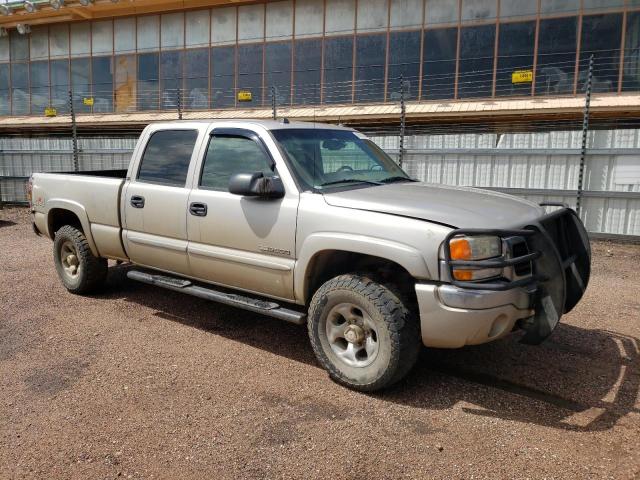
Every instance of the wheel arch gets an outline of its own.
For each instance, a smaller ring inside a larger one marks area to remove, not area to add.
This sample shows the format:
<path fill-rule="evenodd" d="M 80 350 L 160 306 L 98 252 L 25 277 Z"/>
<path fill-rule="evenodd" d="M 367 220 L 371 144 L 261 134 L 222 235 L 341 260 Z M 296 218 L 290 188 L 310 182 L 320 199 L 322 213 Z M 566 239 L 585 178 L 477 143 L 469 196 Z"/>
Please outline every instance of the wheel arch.
<path fill-rule="evenodd" d="M 82 231 L 94 256 L 98 257 L 99 253 L 95 244 L 92 233 L 89 219 L 85 209 L 81 204 L 66 200 L 56 200 L 54 199 L 47 202 L 47 211 L 46 215 L 47 235 L 53 240 L 58 229 L 65 225 L 71 225 Z"/>
<path fill-rule="evenodd" d="M 429 279 L 430 275 L 422 254 L 412 247 L 394 242 L 361 236 L 330 233 L 326 235 L 314 235 L 308 238 L 299 255 L 294 280 L 295 295 L 300 304 L 308 304 L 316 289 L 329 279 L 341 274 L 370 271 L 383 280 L 388 280 L 400 286 L 411 285 L 411 296 L 416 295 L 412 288 L 416 279 Z"/>

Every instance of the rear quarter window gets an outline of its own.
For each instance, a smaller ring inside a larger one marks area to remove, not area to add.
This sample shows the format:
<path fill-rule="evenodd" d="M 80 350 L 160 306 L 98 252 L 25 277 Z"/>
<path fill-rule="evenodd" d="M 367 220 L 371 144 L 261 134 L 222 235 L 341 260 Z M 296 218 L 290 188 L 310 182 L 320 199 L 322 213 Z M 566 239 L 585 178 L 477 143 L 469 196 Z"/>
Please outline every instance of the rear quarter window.
<path fill-rule="evenodd" d="M 148 141 L 142 157 L 137 177 L 137 181 L 184 187 L 192 154 L 198 134 L 197 130 L 162 130 L 152 134 Z"/>

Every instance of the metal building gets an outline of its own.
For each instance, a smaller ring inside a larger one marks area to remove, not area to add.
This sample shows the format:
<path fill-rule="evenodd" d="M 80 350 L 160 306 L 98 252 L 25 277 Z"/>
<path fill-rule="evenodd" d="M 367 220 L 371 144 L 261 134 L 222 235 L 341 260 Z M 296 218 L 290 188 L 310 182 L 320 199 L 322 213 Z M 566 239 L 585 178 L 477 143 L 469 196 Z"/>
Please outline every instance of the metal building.
<path fill-rule="evenodd" d="M 640 112 L 640 2 L 636 0 L 295 0 L 273 1 L 197 0 L 177 2 L 172 0 L 41 0 L 25 1 L 0 0 L 0 194 L 4 200 L 20 200 L 24 178 L 33 171 L 71 168 L 70 109 L 75 111 L 79 135 L 80 168 L 102 168 L 126 164 L 134 134 L 150 121 L 174 118 L 270 118 L 274 103 L 279 114 L 298 119 L 348 123 L 366 128 L 390 153 L 397 153 L 401 96 L 406 105 L 405 167 L 418 178 L 437 182 L 493 188 L 538 199 L 561 199 L 571 204 L 575 201 L 582 117 L 589 62 L 593 58 L 591 117 L 596 130 L 589 133 L 583 215 L 591 231 L 638 236 L 640 170 L 638 135 Z"/>

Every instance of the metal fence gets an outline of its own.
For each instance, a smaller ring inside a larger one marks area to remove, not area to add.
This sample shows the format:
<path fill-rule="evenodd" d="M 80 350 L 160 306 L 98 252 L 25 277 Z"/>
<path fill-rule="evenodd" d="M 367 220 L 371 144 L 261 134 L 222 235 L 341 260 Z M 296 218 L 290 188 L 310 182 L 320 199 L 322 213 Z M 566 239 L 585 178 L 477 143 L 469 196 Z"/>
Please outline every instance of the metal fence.
<path fill-rule="evenodd" d="M 474 133 L 443 135 L 423 134 L 405 136 L 403 166 L 412 177 L 433 183 L 491 189 L 524 197 L 536 202 L 561 201 L 575 207 L 577 195 L 582 132 L 578 130 L 528 133 L 498 134 Z M 598 130 L 589 132 L 581 215 L 590 233 L 640 237 L 640 129 L 619 129 L 615 130 Z M 40 138 L 0 137 L 0 198 L 6 202 L 26 202 L 24 184 L 30 173 L 44 171 L 73 171 L 72 138 Z M 132 137 L 82 138 L 78 138 L 79 170 L 97 170 L 127 167 L 136 139 Z M 370 133 L 372 139 L 394 157 L 399 157 L 400 135 L 378 134 Z"/>

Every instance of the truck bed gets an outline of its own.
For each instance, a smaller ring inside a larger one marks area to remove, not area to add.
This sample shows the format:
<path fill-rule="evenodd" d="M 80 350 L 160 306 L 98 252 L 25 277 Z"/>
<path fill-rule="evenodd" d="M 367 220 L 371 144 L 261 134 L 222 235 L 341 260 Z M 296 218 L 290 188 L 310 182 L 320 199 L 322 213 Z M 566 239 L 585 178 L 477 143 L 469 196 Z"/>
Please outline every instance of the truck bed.
<path fill-rule="evenodd" d="M 34 213 L 34 222 L 39 231 L 52 238 L 55 232 L 51 231 L 46 219 L 56 217 L 48 214 L 53 210 L 62 209 L 71 211 L 78 217 L 93 250 L 101 256 L 112 258 L 127 259 L 121 241 L 120 200 L 127 170 L 108 170 L 102 171 L 49 173 L 37 173 L 32 175 L 32 202 Z"/>

